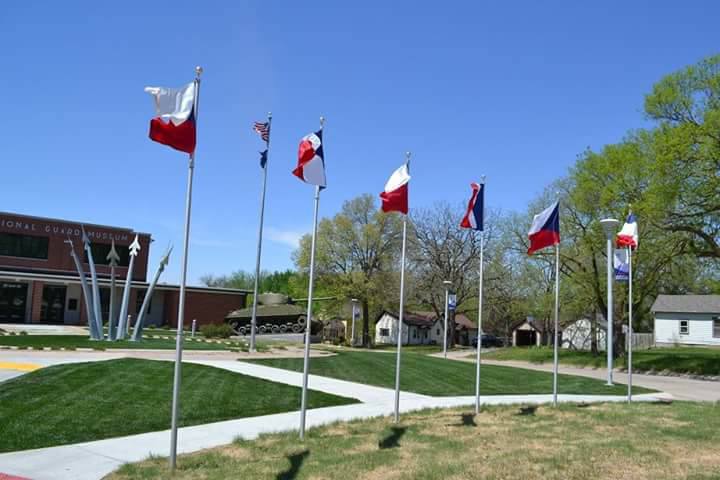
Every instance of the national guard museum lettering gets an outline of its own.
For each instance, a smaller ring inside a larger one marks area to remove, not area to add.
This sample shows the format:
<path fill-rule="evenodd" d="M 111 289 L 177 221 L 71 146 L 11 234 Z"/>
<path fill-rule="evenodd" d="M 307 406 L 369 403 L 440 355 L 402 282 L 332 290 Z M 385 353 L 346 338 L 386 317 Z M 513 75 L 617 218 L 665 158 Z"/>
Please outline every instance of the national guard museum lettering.
<path fill-rule="evenodd" d="M 0 217 L 0 229 L 4 229 L 13 231 L 38 234 L 46 234 L 66 237 L 69 236 L 81 238 L 82 231 L 79 225 L 67 225 L 44 223 L 37 223 L 10 219 Z M 131 241 L 129 235 L 124 233 L 113 233 L 105 231 L 97 231 L 90 228 L 85 230 L 89 239 L 125 242 Z"/>

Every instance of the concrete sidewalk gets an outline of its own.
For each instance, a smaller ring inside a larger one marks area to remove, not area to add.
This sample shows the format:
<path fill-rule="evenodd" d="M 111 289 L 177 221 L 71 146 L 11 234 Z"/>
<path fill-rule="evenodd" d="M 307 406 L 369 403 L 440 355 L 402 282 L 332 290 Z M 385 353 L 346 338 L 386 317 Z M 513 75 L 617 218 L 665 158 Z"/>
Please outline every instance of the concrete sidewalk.
<path fill-rule="evenodd" d="M 169 456 L 170 431 L 166 430 L 84 443 L 0 454 L 0 472 L 22 476 L 37 480 L 94 480 L 99 479 L 126 463 L 144 460 L 151 454 Z M 391 415 L 394 409 L 394 390 L 312 375 L 308 383 L 311 389 L 358 399 L 364 403 L 308 410 L 307 427 L 314 427 L 335 422 Z M 255 439 L 259 434 L 295 430 L 299 429 L 299 411 L 180 428 L 178 438 L 178 453 L 187 453 L 228 444 L 236 438 Z M 302 373 L 249 363 L 223 360 L 190 360 L 190 362 L 211 366 L 294 386 L 302 385 Z M 474 396 L 446 397 L 433 397 L 411 393 L 401 392 L 401 411 L 406 412 L 428 408 L 454 407 L 474 404 Z M 538 404 L 552 402 L 552 395 L 482 396 L 482 405 L 513 404 Z M 560 402 L 619 402 L 627 400 L 622 396 L 559 395 Z M 660 395 L 639 395 L 635 397 L 638 401 L 655 401 L 669 397 Z"/>
<path fill-rule="evenodd" d="M 670 394 L 675 400 L 700 401 L 720 401 L 720 382 L 714 381 L 697 380 L 680 376 L 668 376 L 633 373 L 632 377 L 634 386 L 640 386 Z M 587 368 L 572 366 L 559 363 L 559 373 L 603 380 L 607 379 L 607 368 Z M 553 368 L 552 362 L 539 364 L 521 361 L 504 361 L 492 360 L 481 358 L 482 365 L 498 365 L 547 372 L 552 372 Z M 475 363 L 475 357 L 469 358 L 467 352 L 448 352 L 448 359 Z M 615 369 L 613 373 L 613 382 L 627 384 L 628 376 L 625 372 Z M 442 354 L 433 354 L 433 356 L 442 356 Z"/>

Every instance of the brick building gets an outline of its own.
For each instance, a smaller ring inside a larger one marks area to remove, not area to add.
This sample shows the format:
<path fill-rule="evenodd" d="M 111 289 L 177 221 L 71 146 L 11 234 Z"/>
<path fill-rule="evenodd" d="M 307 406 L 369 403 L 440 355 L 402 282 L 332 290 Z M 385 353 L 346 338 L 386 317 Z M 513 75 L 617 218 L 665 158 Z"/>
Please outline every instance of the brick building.
<path fill-rule="evenodd" d="M 0 212 L 0 323 L 33 323 L 83 325 L 87 324 L 87 314 L 79 277 L 70 253 L 70 240 L 90 284 L 89 267 L 82 240 L 82 227 L 89 238 L 99 280 L 103 319 L 106 324 L 109 314 L 110 284 L 110 267 L 106 258 L 113 240 L 120 259 L 116 272 L 115 312 L 119 312 L 119 306 L 128 271 L 129 253 L 128 247 L 137 234 L 141 248 L 134 264 L 128 313 L 134 318 L 140 308 L 147 288 L 148 258 L 152 240 L 150 234 L 137 232 L 128 229 Z M 248 291 L 232 289 L 197 287 L 186 287 L 185 322 L 197 319 L 198 324 L 221 323 L 230 311 L 245 307 Z M 157 284 L 147 314 L 147 324 L 176 326 L 179 285 Z M 151 266 L 153 274 L 156 266 Z"/>

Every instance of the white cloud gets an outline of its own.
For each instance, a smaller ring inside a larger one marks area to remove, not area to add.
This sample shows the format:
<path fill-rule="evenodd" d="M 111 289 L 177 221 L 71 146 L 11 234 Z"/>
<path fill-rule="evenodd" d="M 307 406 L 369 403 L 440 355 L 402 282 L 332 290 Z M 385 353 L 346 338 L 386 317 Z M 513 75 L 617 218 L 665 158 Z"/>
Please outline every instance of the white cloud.
<path fill-rule="evenodd" d="M 283 230 L 272 227 L 266 227 L 265 232 L 268 239 L 276 243 L 282 244 L 296 249 L 299 245 L 300 240 L 305 233 L 291 230 Z"/>

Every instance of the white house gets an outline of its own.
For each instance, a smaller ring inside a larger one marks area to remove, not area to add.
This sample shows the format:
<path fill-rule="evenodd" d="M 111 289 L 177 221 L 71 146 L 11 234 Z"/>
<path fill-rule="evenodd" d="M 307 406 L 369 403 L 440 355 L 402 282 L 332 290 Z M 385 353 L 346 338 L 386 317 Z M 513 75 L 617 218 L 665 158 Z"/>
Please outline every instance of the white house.
<path fill-rule="evenodd" d="M 442 345 L 443 341 L 444 322 L 443 317 L 437 317 L 434 312 L 405 312 L 403 322 L 403 344 L 433 344 Z M 396 344 L 397 340 L 396 334 L 398 321 L 396 314 L 385 311 L 377 318 L 375 332 L 375 344 Z M 455 344 L 468 345 L 477 334 L 477 327 L 463 314 L 457 313 L 455 317 Z"/>
<path fill-rule="evenodd" d="M 403 344 L 430 344 L 432 340 L 436 340 L 434 327 L 436 323 L 434 318 L 424 315 L 405 312 L 403 316 L 402 341 Z M 375 344 L 397 344 L 398 318 L 396 314 L 385 311 L 380 315 L 376 321 L 375 330 Z M 442 338 L 441 331 L 440 338 Z"/>
<path fill-rule="evenodd" d="M 673 345 L 677 344 L 694 345 L 720 345 L 720 295 L 659 295 L 651 308 L 654 315 L 654 333 L 656 345 Z"/>
<path fill-rule="evenodd" d="M 573 350 L 591 350 L 592 336 L 591 320 L 587 318 L 581 318 L 563 328 L 562 343 L 561 347 Z M 606 342 L 607 322 L 603 319 L 597 317 L 597 324 L 596 337 L 598 350 L 606 350 Z"/>

